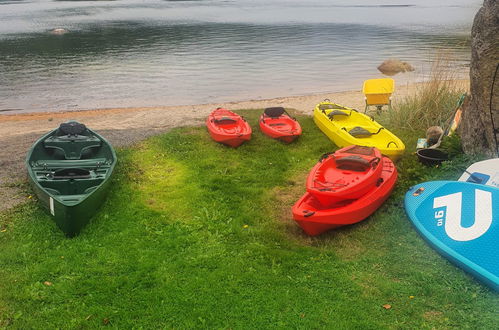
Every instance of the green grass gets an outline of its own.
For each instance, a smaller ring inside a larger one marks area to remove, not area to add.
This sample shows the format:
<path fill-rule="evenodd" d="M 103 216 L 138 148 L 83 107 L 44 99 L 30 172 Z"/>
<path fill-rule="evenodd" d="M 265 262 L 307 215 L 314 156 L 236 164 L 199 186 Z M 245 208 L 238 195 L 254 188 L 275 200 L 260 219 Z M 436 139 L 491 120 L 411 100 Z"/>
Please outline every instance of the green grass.
<path fill-rule="evenodd" d="M 408 130 L 417 131 L 422 131 L 424 138 L 426 129 L 432 126 L 440 126 L 445 128 L 450 125 L 450 119 L 454 114 L 458 101 L 465 91 L 456 79 L 455 63 L 452 54 L 447 51 L 442 50 L 433 55 L 431 68 L 428 79 L 418 85 L 414 93 L 405 97 L 398 102 L 394 104 L 392 111 L 385 111 L 381 116 L 381 120 L 389 127 L 396 127 Z"/>
<path fill-rule="evenodd" d="M 182 128 L 147 140 L 134 147 L 118 150 L 119 163 L 110 195 L 99 213 L 77 238 L 67 240 L 33 198 L 10 212 L 0 213 L 0 327 L 26 328 L 93 328 L 106 325 L 118 328 L 396 328 L 498 328 L 498 296 L 441 257 L 424 242 L 410 224 L 403 210 L 403 195 L 409 186 L 422 181 L 434 179 L 456 179 L 473 158 L 461 157 L 438 168 L 423 168 L 409 150 L 398 164 L 400 176 L 394 194 L 373 216 L 358 224 L 330 232 L 315 238 L 306 237 L 291 218 L 290 207 L 304 192 L 306 174 L 322 153 L 332 151 L 335 147 L 315 126 L 310 117 L 298 117 L 304 129 L 303 136 L 293 144 L 285 145 L 264 136 L 256 128 L 252 140 L 235 150 L 212 142 L 204 127 Z M 398 130 L 408 147 L 415 145 L 414 132 Z M 259 111 L 242 111 L 255 129 Z"/>

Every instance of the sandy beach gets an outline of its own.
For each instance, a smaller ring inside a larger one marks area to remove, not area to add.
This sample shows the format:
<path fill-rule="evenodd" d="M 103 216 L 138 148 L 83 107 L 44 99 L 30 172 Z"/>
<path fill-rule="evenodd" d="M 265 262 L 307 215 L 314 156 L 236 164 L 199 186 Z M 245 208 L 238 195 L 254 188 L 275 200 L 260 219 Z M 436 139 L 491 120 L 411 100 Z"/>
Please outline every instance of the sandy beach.
<path fill-rule="evenodd" d="M 129 146 L 152 135 L 163 133 L 174 127 L 201 125 L 208 114 L 217 107 L 223 107 L 234 110 L 243 109 L 261 109 L 272 106 L 280 106 L 297 111 L 306 115 L 311 115 L 314 107 L 317 103 L 327 98 L 337 103 L 363 110 L 364 106 L 364 96 L 360 90 L 352 91 L 277 98 L 226 103 L 143 108 L 121 108 L 60 112 L 50 112 L 9 115 L 0 115 L 0 142 L 2 146 L 0 153 L 0 210 L 7 209 L 18 204 L 27 198 L 20 187 L 26 180 L 26 173 L 24 162 L 27 151 L 37 138 L 56 127 L 62 122 L 72 119 L 85 123 L 89 127 L 106 137 L 116 147 Z M 392 99 L 395 104 L 406 96 L 414 94 L 420 84 L 398 85 Z M 467 90 L 470 82 L 462 79 L 458 84 Z"/>

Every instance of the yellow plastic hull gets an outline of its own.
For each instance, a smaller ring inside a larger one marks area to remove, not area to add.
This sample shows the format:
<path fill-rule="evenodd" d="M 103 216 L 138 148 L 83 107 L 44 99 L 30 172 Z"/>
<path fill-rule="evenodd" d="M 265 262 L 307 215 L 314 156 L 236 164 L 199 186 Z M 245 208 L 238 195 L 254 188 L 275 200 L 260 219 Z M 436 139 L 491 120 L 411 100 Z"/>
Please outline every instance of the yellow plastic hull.
<path fill-rule="evenodd" d="M 372 118 L 353 109 L 345 107 L 329 102 L 321 102 L 315 107 L 313 119 L 322 132 L 340 148 L 350 145 L 358 145 L 378 148 L 382 154 L 395 161 L 405 152 L 405 146 L 399 138 L 376 122 Z M 356 127 L 360 127 L 372 133 L 377 133 L 370 136 L 358 137 L 353 136 L 349 132 Z M 337 115 L 329 115 L 334 111 L 339 111 Z M 343 112 L 342 116 L 339 112 Z"/>

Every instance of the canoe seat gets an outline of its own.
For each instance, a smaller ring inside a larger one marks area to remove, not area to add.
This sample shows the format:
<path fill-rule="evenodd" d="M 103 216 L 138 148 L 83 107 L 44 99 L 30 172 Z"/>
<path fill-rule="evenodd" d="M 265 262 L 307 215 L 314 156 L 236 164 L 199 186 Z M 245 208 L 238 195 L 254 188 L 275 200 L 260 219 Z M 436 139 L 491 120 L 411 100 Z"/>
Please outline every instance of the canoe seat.
<path fill-rule="evenodd" d="M 86 126 L 84 124 L 73 121 L 69 121 L 71 122 L 61 123 L 59 127 L 59 132 L 65 135 L 72 136 L 79 135 L 83 133 L 87 130 Z"/>
<path fill-rule="evenodd" d="M 61 179 L 87 179 L 92 177 L 90 171 L 85 169 L 77 168 L 62 168 L 64 169 L 59 169 L 54 171 L 52 178 L 56 180 Z"/>
<path fill-rule="evenodd" d="M 50 148 L 59 150 L 63 152 L 65 159 L 72 160 L 76 160 L 81 158 L 83 152 L 88 149 L 97 148 L 101 147 L 102 143 L 100 139 L 96 138 L 74 139 L 69 139 L 66 137 L 48 137 L 44 142 L 44 147 L 50 149 Z"/>

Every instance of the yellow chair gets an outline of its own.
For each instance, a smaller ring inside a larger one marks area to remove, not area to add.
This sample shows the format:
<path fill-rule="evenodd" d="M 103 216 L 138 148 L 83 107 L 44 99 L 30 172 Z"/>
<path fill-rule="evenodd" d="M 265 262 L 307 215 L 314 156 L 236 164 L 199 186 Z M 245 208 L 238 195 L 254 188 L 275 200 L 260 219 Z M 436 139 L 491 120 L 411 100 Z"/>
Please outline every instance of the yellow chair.
<path fill-rule="evenodd" d="M 387 105 L 389 110 L 391 110 L 391 95 L 394 90 L 394 80 L 390 78 L 384 78 L 380 79 L 371 79 L 364 81 L 363 88 L 363 93 L 365 94 L 365 98 L 366 104 L 365 111 L 366 113 L 370 106 L 375 106 L 379 112 L 381 111 L 383 106 Z"/>

